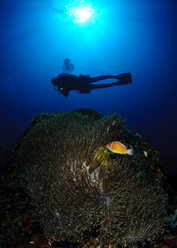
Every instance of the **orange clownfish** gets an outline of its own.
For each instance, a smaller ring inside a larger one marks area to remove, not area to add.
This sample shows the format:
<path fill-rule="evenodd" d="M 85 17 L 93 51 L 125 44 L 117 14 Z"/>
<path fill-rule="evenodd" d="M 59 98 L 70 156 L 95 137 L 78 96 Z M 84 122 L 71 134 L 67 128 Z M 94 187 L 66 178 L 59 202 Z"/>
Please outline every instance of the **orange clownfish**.
<path fill-rule="evenodd" d="M 107 149 L 108 149 L 112 152 L 115 153 L 124 154 L 133 155 L 134 153 L 133 149 L 131 148 L 132 149 L 127 149 L 127 147 L 123 144 L 122 143 L 117 141 L 114 141 L 106 145 Z"/>

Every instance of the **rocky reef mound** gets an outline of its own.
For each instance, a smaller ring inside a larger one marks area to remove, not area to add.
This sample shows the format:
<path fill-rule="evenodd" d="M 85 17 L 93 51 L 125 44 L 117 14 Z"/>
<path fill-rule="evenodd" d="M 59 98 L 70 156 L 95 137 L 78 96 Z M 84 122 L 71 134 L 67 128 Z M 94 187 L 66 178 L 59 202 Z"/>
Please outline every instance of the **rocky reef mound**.
<path fill-rule="evenodd" d="M 161 163 L 158 152 L 140 135 L 132 131 L 125 126 L 125 122 L 119 115 L 115 114 L 107 115 L 103 117 L 93 111 L 84 109 L 76 111 L 51 114 L 43 113 L 35 117 L 28 126 L 25 133 L 19 140 L 14 153 L 14 163 L 15 167 L 14 174 L 17 175 L 18 182 L 23 189 L 29 196 L 31 200 L 33 208 L 33 213 L 42 228 L 47 235 L 54 236 L 59 240 L 81 239 L 94 233 L 96 238 L 105 244 L 122 244 L 120 245 L 135 244 L 147 240 L 151 241 L 162 233 L 165 224 L 166 214 L 166 209 L 168 200 L 163 188 L 163 177 L 160 168 Z M 106 144 L 115 140 L 120 141 L 128 147 L 134 148 L 134 155 L 110 154 L 112 162 L 105 166 L 98 161 L 100 160 L 94 160 L 94 156 L 99 147 L 106 147 Z"/>

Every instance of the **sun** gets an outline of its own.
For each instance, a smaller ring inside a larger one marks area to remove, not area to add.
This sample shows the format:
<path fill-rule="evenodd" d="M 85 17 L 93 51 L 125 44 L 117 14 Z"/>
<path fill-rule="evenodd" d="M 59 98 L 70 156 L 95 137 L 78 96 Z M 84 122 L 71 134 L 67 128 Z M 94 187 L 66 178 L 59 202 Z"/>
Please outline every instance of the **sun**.
<path fill-rule="evenodd" d="M 86 21 L 91 18 L 91 17 L 94 13 L 94 11 L 90 4 L 86 3 L 84 2 L 86 1 L 80 1 L 76 3 L 76 2 L 71 3 L 65 6 L 66 10 L 66 14 L 73 19 L 73 22 L 78 23 L 82 23 Z"/>
<path fill-rule="evenodd" d="M 76 8 L 75 13 L 74 12 L 75 20 L 73 21 L 82 23 L 84 22 L 90 18 L 94 11 L 89 6 L 85 7 L 79 6 L 81 7 Z"/>

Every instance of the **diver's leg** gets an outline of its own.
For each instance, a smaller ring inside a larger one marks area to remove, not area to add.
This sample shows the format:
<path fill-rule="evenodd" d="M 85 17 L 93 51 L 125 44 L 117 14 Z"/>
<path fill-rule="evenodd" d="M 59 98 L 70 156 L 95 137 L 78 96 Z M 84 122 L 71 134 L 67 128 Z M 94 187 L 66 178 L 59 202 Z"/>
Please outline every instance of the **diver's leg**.
<path fill-rule="evenodd" d="M 116 81 L 118 82 L 114 82 L 106 84 L 91 84 L 91 83 L 86 86 L 86 88 L 80 89 L 79 88 L 80 93 L 88 93 L 92 90 L 95 89 L 99 89 L 108 88 L 114 86 L 123 84 L 120 82 L 122 81 Z"/>
<path fill-rule="evenodd" d="M 109 79 L 113 78 L 118 79 L 117 76 L 118 75 L 104 75 L 100 76 L 94 77 L 89 77 L 89 83 L 97 82 L 98 81 L 102 80 Z"/>
<path fill-rule="evenodd" d="M 114 78 L 121 81 L 123 85 L 124 84 L 127 84 L 132 82 L 131 75 L 130 73 L 121 73 L 123 74 L 113 75 L 105 75 L 94 77 L 89 77 L 89 83 L 92 83 L 102 80 Z"/>
<path fill-rule="evenodd" d="M 119 85 L 119 82 L 114 82 L 116 83 L 101 84 L 89 84 L 90 90 L 96 89 L 100 89 L 107 88 L 117 85 Z"/>
<path fill-rule="evenodd" d="M 127 84 L 132 83 L 132 78 L 130 73 L 123 73 L 116 76 L 116 77 L 119 81 L 120 79 L 121 84 Z"/>

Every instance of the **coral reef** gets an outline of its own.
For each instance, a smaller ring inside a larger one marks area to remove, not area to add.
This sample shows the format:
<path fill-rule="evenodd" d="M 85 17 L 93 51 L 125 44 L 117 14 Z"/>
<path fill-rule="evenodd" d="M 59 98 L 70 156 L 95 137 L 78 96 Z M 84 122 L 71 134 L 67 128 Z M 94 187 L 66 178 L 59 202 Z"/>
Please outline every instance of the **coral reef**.
<path fill-rule="evenodd" d="M 52 114 L 43 113 L 37 116 L 32 120 L 25 133 L 20 138 L 14 152 L 14 165 L 13 180 L 17 179 L 18 184 L 30 197 L 34 216 L 46 234 L 60 241 L 65 240 L 81 240 L 85 237 L 94 236 L 96 240 L 104 244 L 135 245 L 139 242 L 152 241 L 163 232 L 164 227 L 166 223 L 166 210 L 168 202 L 167 196 L 163 188 L 163 177 L 159 167 L 161 162 L 157 151 L 141 136 L 127 128 L 123 119 L 118 114 L 107 115 L 102 118 L 95 118 L 91 115 L 84 114 L 76 111 Z M 117 140 L 133 147 L 135 152 L 133 156 L 121 155 L 120 154 L 112 155 L 110 166 L 101 166 L 99 160 L 94 160 L 95 153 L 100 147 L 104 147 L 113 140 Z M 141 150 L 148 151 L 149 156 L 145 157 Z"/>

